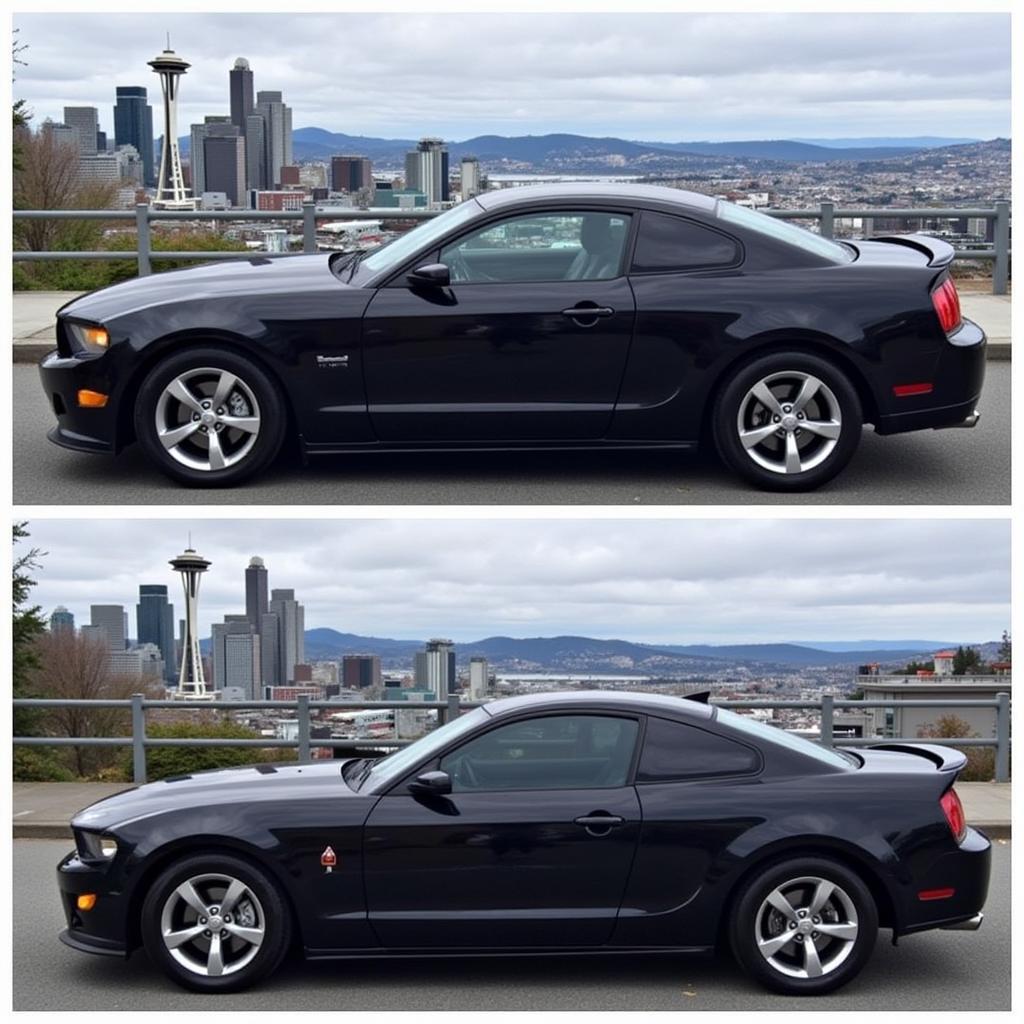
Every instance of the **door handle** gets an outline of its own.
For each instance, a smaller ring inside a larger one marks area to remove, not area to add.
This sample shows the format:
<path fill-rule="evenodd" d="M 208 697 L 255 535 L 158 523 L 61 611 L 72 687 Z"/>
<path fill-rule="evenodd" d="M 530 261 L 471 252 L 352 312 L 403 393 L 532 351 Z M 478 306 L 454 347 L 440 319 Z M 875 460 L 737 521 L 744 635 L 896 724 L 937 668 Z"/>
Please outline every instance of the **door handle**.
<path fill-rule="evenodd" d="M 583 827 L 592 836 L 599 837 L 608 835 L 612 829 L 625 823 L 625 818 L 608 814 L 594 814 L 579 817 L 574 819 L 574 823 Z"/>
<path fill-rule="evenodd" d="M 585 320 L 589 320 L 595 323 L 597 318 L 603 318 L 612 316 L 616 311 L 610 307 L 588 306 L 578 305 L 578 306 L 562 310 L 562 315 L 570 318 L 576 321 Z M 581 326 L 589 326 L 593 324 L 581 324 Z"/>

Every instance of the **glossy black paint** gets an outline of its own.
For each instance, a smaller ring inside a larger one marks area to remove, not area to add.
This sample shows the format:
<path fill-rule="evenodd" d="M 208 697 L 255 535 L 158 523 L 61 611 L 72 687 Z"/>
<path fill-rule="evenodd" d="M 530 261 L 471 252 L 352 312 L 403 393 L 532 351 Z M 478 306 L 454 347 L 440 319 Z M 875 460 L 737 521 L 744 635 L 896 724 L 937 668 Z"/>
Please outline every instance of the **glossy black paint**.
<path fill-rule="evenodd" d="M 653 187 L 593 185 L 502 190 L 478 198 L 476 217 L 387 275 L 333 273 L 329 254 L 213 264 L 136 279 L 76 299 L 58 312 L 57 350 L 41 362 L 42 382 L 59 421 L 50 439 L 80 451 L 117 451 L 132 441 L 132 407 L 141 380 L 162 356 L 193 344 L 220 343 L 260 363 L 283 388 L 294 427 L 306 453 L 385 449 L 575 446 L 692 446 L 700 440 L 710 403 L 724 375 L 746 360 L 776 349 L 803 349 L 826 356 L 850 376 L 860 395 L 866 420 L 883 434 L 959 423 L 974 410 L 984 378 L 985 334 L 969 320 L 947 339 L 931 304 L 930 293 L 946 272 L 947 256 L 906 240 L 858 242 L 854 261 L 840 265 L 718 218 L 714 201 L 693 193 Z M 561 209 L 615 212 L 631 221 L 623 272 L 615 280 L 436 285 L 408 279 L 414 267 L 436 263 L 442 246 L 465 232 L 515 214 Z M 671 213 L 731 235 L 743 258 L 726 269 L 629 273 L 630 252 L 643 211 Z M 113 339 L 103 354 L 75 353 L 65 325 L 69 319 L 104 325 Z M 110 395 L 105 409 L 78 409 L 75 397 L 81 387 Z M 932 381 L 932 394 L 895 398 L 894 385 Z M 608 319 L 566 316 L 577 305 L 615 310 Z M 316 356 L 348 355 L 347 366 L 320 366 Z"/>
<path fill-rule="evenodd" d="M 315 957 L 454 952 L 709 950 L 717 945 L 737 884 L 780 855 L 828 854 L 857 871 L 872 890 L 883 926 L 899 935 L 969 919 L 981 909 L 988 889 L 989 840 L 973 829 L 957 844 L 938 803 L 964 764 L 963 756 L 946 748 L 918 746 L 860 748 L 853 763 L 826 761 L 764 735 L 736 729 L 711 706 L 674 698 L 606 692 L 539 695 L 492 702 L 471 732 L 377 788 L 356 791 L 344 781 L 341 762 L 221 771 L 150 784 L 97 803 L 74 818 L 73 828 L 115 837 L 119 852 L 110 862 L 84 862 L 76 852 L 60 863 L 58 878 L 69 926 L 65 942 L 95 952 L 127 953 L 138 944 L 138 913 L 148 884 L 176 856 L 223 849 L 253 858 L 278 881 L 295 913 L 296 930 L 307 955 Z M 496 727 L 551 714 L 597 714 L 634 720 L 640 728 L 629 776 L 623 786 L 572 790 L 418 793 L 409 785 L 458 747 Z M 745 744 L 758 752 L 746 774 L 656 783 L 635 782 L 644 726 L 655 717 Z M 97 907 L 86 914 L 74 910 L 75 893 L 99 892 Z M 921 901 L 921 889 L 954 888 L 949 899 Z M 338 864 L 329 874 L 321 867 L 320 854 L 330 844 Z M 608 817 L 619 819 L 606 829 L 593 822 Z"/>

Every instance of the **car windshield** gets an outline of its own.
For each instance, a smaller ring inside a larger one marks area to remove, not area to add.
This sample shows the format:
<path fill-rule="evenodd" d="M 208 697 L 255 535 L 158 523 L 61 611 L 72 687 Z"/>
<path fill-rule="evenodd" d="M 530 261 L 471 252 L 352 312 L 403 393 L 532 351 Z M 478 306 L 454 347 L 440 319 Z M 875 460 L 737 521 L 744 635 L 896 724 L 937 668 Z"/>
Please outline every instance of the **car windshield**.
<path fill-rule="evenodd" d="M 855 759 L 839 751 L 827 749 L 804 738 L 774 726 L 767 725 L 751 716 L 740 715 L 718 706 L 716 710 L 716 720 L 729 727 L 734 728 L 757 738 L 781 745 L 835 767 L 846 768 L 857 764 Z"/>
<path fill-rule="evenodd" d="M 362 780 L 359 789 L 375 791 L 394 782 L 415 765 L 429 760 L 454 740 L 470 732 L 491 717 L 481 708 L 477 708 L 434 730 L 415 742 L 375 762 Z"/>
<path fill-rule="evenodd" d="M 430 246 L 452 230 L 471 220 L 481 213 L 481 207 L 474 199 L 462 203 L 425 222 L 365 256 L 361 262 L 361 269 L 375 275 L 393 270 L 415 253 Z"/>
<path fill-rule="evenodd" d="M 794 246 L 838 264 L 852 262 L 853 256 L 849 249 L 838 243 L 814 233 L 804 228 L 745 207 L 719 200 L 717 207 L 717 215 L 720 219 Z"/>

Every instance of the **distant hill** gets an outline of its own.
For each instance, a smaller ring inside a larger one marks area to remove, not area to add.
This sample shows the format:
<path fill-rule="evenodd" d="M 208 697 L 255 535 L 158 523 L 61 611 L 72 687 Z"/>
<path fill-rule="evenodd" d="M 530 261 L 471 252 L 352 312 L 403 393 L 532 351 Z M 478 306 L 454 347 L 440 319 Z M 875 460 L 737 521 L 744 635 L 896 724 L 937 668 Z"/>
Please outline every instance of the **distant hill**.
<path fill-rule="evenodd" d="M 797 163 L 878 160 L 894 158 L 908 155 L 920 148 L 911 145 L 880 147 L 832 147 L 789 140 L 748 140 L 724 142 L 686 142 L 649 144 L 660 150 L 713 157 L 725 156 L 748 159 L 760 159 Z"/>
<path fill-rule="evenodd" d="M 664 649 L 688 656 L 714 658 L 731 661 L 813 666 L 836 665 L 855 665 L 874 662 L 901 662 L 941 649 L 941 645 L 899 649 L 885 648 L 842 650 L 828 650 L 793 644 L 750 644 L 746 645 L 701 645 L 671 646 Z"/>
<path fill-rule="evenodd" d="M 982 140 L 974 138 L 957 138 L 926 136 L 908 137 L 796 138 L 790 141 L 830 148 L 860 148 L 911 147 L 917 149 L 937 148 L 963 144 L 975 143 Z"/>

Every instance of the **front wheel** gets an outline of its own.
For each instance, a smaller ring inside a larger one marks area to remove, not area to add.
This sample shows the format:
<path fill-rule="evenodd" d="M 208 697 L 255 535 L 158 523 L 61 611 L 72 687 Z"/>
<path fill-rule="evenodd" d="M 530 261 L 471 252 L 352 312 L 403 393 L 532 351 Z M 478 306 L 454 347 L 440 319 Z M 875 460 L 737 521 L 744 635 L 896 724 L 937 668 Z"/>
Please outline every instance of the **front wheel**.
<path fill-rule="evenodd" d="M 732 469 L 764 490 L 803 491 L 818 487 L 834 477 L 851 459 L 859 442 L 863 422 L 859 396 L 847 376 L 823 359 L 805 353 L 785 352 L 766 355 L 739 369 L 725 382 L 712 412 L 713 437 L 721 457 Z"/>
<path fill-rule="evenodd" d="M 148 455 L 167 475 L 190 486 L 232 486 L 266 468 L 279 451 L 284 438 L 286 419 L 280 390 L 263 370 L 233 352 L 208 348 L 189 349 L 160 362 L 142 382 L 135 404 L 135 434 Z"/>
<path fill-rule="evenodd" d="M 878 929 L 877 909 L 870 891 L 856 874 L 838 862 L 823 858 L 801 858 L 779 863 L 751 879 L 737 896 L 730 923 L 731 948 L 745 971 L 769 989 L 789 995 L 815 995 L 830 992 L 849 982 L 863 967 L 872 952 Z"/>
<path fill-rule="evenodd" d="M 277 885 L 265 873 L 241 858 L 225 854 L 192 856 L 172 865 L 159 876 L 146 896 L 141 913 L 141 935 L 148 955 L 170 978 L 185 988 L 208 993 L 244 990 L 273 973 L 289 947 L 291 932 L 291 916 Z"/>

